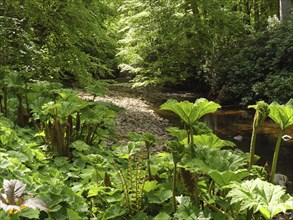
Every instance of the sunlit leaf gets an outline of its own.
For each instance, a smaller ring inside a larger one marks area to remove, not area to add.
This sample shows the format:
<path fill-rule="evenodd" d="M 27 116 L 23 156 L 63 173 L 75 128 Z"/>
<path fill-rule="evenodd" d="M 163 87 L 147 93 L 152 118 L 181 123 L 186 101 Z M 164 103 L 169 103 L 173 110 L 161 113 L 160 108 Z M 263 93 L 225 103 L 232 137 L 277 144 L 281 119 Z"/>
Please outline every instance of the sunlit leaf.
<path fill-rule="evenodd" d="M 198 99 L 197 99 L 195 103 L 192 103 L 188 101 L 185 101 L 179 102 L 175 100 L 169 100 L 165 103 L 161 105 L 160 109 L 163 110 L 168 110 L 172 111 L 176 114 L 188 125 L 192 125 L 199 119 L 206 114 L 215 112 L 217 109 L 221 107 L 220 105 L 214 102 L 206 100 L 207 99 L 202 98 Z"/>
<path fill-rule="evenodd" d="M 120 157 L 121 158 L 127 159 L 131 156 L 135 154 L 142 149 L 141 148 L 141 147 L 139 142 L 129 142 L 127 146 L 120 146 L 115 148 L 114 153 L 116 155 Z"/>
<path fill-rule="evenodd" d="M 275 123 L 279 125 L 279 126 L 283 131 L 289 127 L 293 125 L 293 109 L 292 104 L 291 104 L 293 99 L 290 99 L 285 105 L 281 105 L 275 102 L 274 102 L 269 106 L 270 112 L 269 116 Z"/>
<path fill-rule="evenodd" d="M 182 201 L 178 206 L 177 211 L 174 215 L 174 219 L 179 220 L 183 219 L 186 220 L 209 220 L 214 219 L 212 215 L 212 212 L 208 209 L 206 209 L 203 211 L 199 208 L 191 201 L 189 197 L 184 197 L 183 196 Z"/>
<path fill-rule="evenodd" d="M 232 182 L 239 182 L 246 177 L 250 175 L 248 171 L 244 169 L 239 169 L 241 170 L 231 171 L 227 170 L 229 171 L 220 172 L 216 170 L 214 170 L 208 173 L 208 174 L 220 187 L 228 185 Z"/>
<path fill-rule="evenodd" d="M 157 187 L 158 189 L 158 182 L 156 181 L 146 181 L 144 185 L 144 186 L 143 190 L 147 192 L 149 192 L 156 189 Z"/>
<path fill-rule="evenodd" d="M 149 202 L 149 203 L 160 204 L 164 202 L 168 199 L 172 197 L 172 191 L 168 189 L 163 188 L 159 188 L 161 189 L 149 192 L 147 196 L 148 196 Z"/>
<path fill-rule="evenodd" d="M 171 220 L 171 216 L 165 212 L 161 211 L 163 212 L 161 212 L 153 219 L 156 220 Z"/>
<path fill-rule="evenodd" d="M 78 140 L 74 142 L 70 145 L 70 147 L 75 149 L 81 152 L 86 151 L 90 149 L 90 146 L 83 141 L 82 140 Z"/>
<path fill-rule="evenodd" d="M 82 217 L 78 214 L 79 213 L 71 209 L 67 209 L 67 211 L 68 219 L 71 220 L 82 219 Z"/>
<path fill-rule="evenodd" d="M 231 198 L 231 202 L 232 204 L 236 203 L 240 204 L 240 212 L 249 209 L 253 209 L 254 212 L 260 212 L 266 219 L 270 219 L 276 215 L 281 212 L 286 212 L 286 210 L 293 210 L 293 200 L 292 196 L 288 195 L 285 190 L 280 186 L 271 184 L 271 183 L 257 179 L 252 180 L 248 180 L 241 183 L 235 183 L 231 185 L 231 189 L 227 196 Z"/>
<path fill-rule="evenodd" d="M 227 140 L 223 140 L 218 137 L 214 134 L 208 134 L 210 135 L 204 134 L 202 135 L 195 135 L 194 137 L 194 141 L 196 146 L 206 146 L 212 148 L 232 147 L 235 147 L 235 144 L 232 142 Z M 187 139 L 185 139 L 184 138 L 183 143 L 187 144 Z"/>
<path fill-rule="evenodd" d="M 106 188 L 106 187 L 99 186 L 95 185 L 92 185 L 89 190 L 87 198 L 88 196 L 88 198 L 90 197 L 97 196 L 100 192 Z"/>
<path fill-rule="evenodd" d="M 195 148 L 195 157 L 191 159 L 190 154 L 180 162 L 179 165 L 189 170 L 194 172 L 201 171 L 208 174 L 211 171 L 216 170 L 220 172 L 224 172 L 228 170 L 235 171 L 245 166 L 247 162 L 247 159 L 245 155 L 240 154 L 230 150 L 222 150 L 218 148 L 200 147 Z"/>
<path fill-rule="evenodd" d="M 20 216 L 23 217 L 24 217 L 28 219 L 39 219 L 39 217 L 40 211 L 37 209 L 25 208 L 21 210 Z"/>
<path fill-rule="evenodd" d="M 176 137 L 177 139 L 177 140 L 181 141 L 187 138 L 188 134 L 186 130 L 180 129 L 176 127 L 168 127 L 166 130 L 168 131 L 170 135 Z"/>

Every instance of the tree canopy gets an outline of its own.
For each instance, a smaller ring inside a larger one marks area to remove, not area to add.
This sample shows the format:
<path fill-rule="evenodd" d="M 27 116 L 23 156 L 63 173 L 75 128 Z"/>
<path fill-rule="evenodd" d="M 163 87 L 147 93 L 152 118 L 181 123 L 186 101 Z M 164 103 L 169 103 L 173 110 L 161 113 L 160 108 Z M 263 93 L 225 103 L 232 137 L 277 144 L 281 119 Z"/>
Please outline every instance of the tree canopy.
<path fill-rule="evenodd" d="M 270 1 L 245 0 L 241 1 L 231 0 L 154 0 L 150 1 L 142 0 L 113 1 L 75 0 L 58 1 L 54 0 L 17 0 L 13 1 L 2 1 L 0 8 L 1 75 L 11 71 L 24 71 L 35 78 L 60 80 L 70 85 L 85 86 L 93 80 L 131 74 L 137 85 L 157 84 L 181 86 L 198 91 L 204 91 L 210 97 L 222 103 L 241 102 L 245 104 L 260 98 L 270 100 L 283 101 L 292 95 L 292 82 L 292 16 L 289 16 L 281 23 L 278 17 L 280 4 L 278 0 Z"/>

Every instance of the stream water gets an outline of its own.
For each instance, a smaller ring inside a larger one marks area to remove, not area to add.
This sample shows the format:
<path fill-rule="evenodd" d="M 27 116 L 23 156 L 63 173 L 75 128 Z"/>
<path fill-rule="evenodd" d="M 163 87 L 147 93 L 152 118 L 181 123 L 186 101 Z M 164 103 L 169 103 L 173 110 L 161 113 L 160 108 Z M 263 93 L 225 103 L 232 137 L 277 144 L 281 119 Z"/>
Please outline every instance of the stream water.
<path fill-rule="evenodd" d="M 204 118 L 204 122 L 208 124 L 210 128 L 212 128 L 215 134 L 217 134 L 220 138 L 230 140 L 234 142 L 238 147 L 245 152 L 249 152 L 250 141 L 251 139 L 252 126 L 254 111 L 250 111 L 241 109 L 222 109 L 213 114 L 208 115 Z M 263 165 L 267 162 L 271 167 L 276 142 L 279 130 L 277 126 L 271 121 L 267 119 L 264 124 L 260 130 L 257 135 L 256 146 L 256 154 L 261 157 L 257 164 Z M 293 195 L 293 141 L 287 141 L 289 142 L 282 141 L 280 150 L 279 155 L 277 167 L 277 172 L 285 175 L 289 178 L 289 182 L 287 186 L 287 191 Z M 287 130 L 286 134 L 293 136 L 293 128 Z M 234 137 L 238 137 L 242 137 L 242 140 L 235 140 Z"/>
<path fill-rule="evenodd" d="M 215 113 L 206 115 L 203 120 L 214 132 L 217 135 L 222 139 L 233 141 L 237 146 L 237 147 L 245 152 L 249 152 L 250 140 L 251 136 L 254 111 L 237 108 L 222 108 Z M 267 162 L 271 167 L 278 131 L 278 127 L 271 121 L 267 119 L 257 135 L 256 146 L 256 154 L 261 157 L 257 165 L 263 165 Z M 289 178 L 289 182 L 287 186 L 287 191 L 291 194 L 293 194 L 293 141 L 286 142 L 282 141 L 277 167 L 277 172 L 285 175 Z M 168 119 L 173 124 L 178 125 L 179 121 L 178 117 L 168 111 L 161 111 L 157 109 L 156 111 L 160 116 Z M 293 128 L 287 130 L 286 134 L 293 136 Z M 236 140 L 235 137 L 242 140 Z"/>
<path fill-rule="evenodd" d="M 213 131 L 217 135 L 222 139 L 233 141 L 237 146 L 237 147 L 245 152 L 249 152 L 250 141 L 252 129 L 252 125 L 254 113 L 254 110 L 249 110 L 247 109 L 223 107 L 215 113 L 206 115 L 203 120 Z M 151 107 L 160 117 L 168 119 L 173 126 L 180 126 L 180 122 L 178 117 L 170 111 L 163 111 L 159 110 L 160 105 L 168 99 L 172 98 L 179 101 L 186 100 L 193 102 L 197 98 L 202 97 L 201 94 L 188 93 L 185 91 L 179 91 L 171 89 L 163 90 L 165 89 L 159 89 L 151 88 L 146 90 L 135 90 L 134 94 L 146 99 L 151 103 Z M 267 120 L 257 134 L 256 147 L 256 153 L 260 158 L 257 165 L 263 165 L 267 162 L 271 167 L 278 132 L 278 128 L 272 121 Z M 287 187 L 287 191 L 291 194 L 293 194 L 293 141 L 283 142 L 282 140 L 277 167 L 277 172 L 286 175 L 289 180 Z M 128 79 L 122 78 L 119 83 L 126 83 L 127 86 L 124 85 L 119 89 L 124 88 L 129 93 L 132 89 Z M 286 134 L 293 136 L 293 126 L 292 128 L 287 130 Z M 235 136 L 242 137 L 241 140 L 235 140 Z"/>

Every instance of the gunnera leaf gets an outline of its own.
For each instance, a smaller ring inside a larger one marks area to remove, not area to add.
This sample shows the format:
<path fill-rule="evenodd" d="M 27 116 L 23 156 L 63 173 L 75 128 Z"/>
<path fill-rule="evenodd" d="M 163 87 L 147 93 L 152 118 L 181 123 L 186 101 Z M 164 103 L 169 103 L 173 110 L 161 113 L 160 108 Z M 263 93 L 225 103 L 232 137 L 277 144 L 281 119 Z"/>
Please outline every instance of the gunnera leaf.
<path fill-rule="evenodd" d="M 164 202 L 168 199 L 172 197 L 172 191 L 164 188 L 160 188 L 159 190 L 152 191 L 149 193 L 148 194 L 149 203 L 159 204 Z"/>
<path fill-rule="evenodd" d="M 236 203 L 240 205 L 240 211 L 244 211 L 248 209 L 253 209 L 254 212 L 260 212 L 266 219 L 270 219 L 276 215 L 281 212 L 286 212 L 286 210 L 293 210 L 293 197 L 286 193 L 286 192 L 281 186 L 277 186 L 265 181 L 258 179 L 253 180 L 248 180 L 241 183 L 236 183 L 231 185 L 231 190 L 226 197 L 231 197 L 231 202 L 232 204 Z"/>

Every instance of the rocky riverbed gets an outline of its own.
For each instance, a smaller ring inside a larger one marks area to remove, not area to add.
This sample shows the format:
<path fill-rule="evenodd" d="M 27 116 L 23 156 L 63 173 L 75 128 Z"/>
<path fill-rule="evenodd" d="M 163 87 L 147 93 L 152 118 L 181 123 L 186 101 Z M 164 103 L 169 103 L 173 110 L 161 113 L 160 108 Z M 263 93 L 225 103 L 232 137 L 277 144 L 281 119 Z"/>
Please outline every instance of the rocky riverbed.
<path fill-rule="evenodd" d="M 131 84 L 125 83 L 121 83 L 119 84 L 115 84 L 110 86 L 108 91 L 105 96 L 96 97 L 94 101 L 110 102 L 124 109 L 123 111 L 119 112 L 116 121 L 116 132 L 117 136 L 115 142 L 120 144 L 124 144 L 129 141 L 128 132 L 136 132 L 141 134 L 145 132 L 148 132 L 156 136 L 158 140 L 158 144 L 157 149 L 162 147 L 163 141 L 170 138 L 167 133 L 166 128 L 171 125 L 168 120 L 161 117 L 152 109 L 153 103 L 169 98 L 167 97 L 163 98 L 160 93 L 156 88 L 140 88 L 132 89 Z M 86 99 L 92 99 L 92 96 L 82 92 L 81 96 Z"/>

